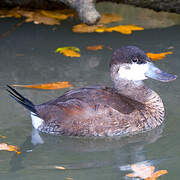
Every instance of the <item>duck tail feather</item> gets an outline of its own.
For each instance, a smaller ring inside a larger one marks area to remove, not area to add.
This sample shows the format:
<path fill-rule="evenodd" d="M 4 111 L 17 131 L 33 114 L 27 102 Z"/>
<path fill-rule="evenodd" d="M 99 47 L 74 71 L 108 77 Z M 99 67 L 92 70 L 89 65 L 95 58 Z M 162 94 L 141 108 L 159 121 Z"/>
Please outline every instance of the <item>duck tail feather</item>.
<path fill-rule="evenodd" d="M 27 109 L 36 114 L 37 114 L 37 112 L 35 108 L 35 106 L 31 101 L 24 97 L 18 92 L 13 88 L 11 86 L 7 85 L 8 88 L 6 89 L 9 93 L 10 97 L 11 97 L 16 101 Z"/>

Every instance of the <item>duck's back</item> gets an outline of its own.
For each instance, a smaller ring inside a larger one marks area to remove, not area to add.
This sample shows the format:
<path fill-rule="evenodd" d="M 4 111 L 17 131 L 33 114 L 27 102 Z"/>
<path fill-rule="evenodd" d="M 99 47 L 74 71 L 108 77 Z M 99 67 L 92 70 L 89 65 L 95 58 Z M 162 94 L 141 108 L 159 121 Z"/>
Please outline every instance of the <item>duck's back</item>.
<path fill-rule="evenodd" d="M 44 120 L 44 122 L 38 129 L 43 132 L 54 134 L 59 134 L 85 136 L 109 136 L 123 134 L 130 132 L 130 133 L 139 130 L 136 128 L 142 128 L 141 115 L 141 111 L 145 110 L 145 105 L 143 104 L 123 96 L 116 91 L 114 89 L 100 86 L 93 86 L 70 91 L 66 93 L 58 98 L 37 106 L 36 107 L 38 114 L 38 116 Z"/>

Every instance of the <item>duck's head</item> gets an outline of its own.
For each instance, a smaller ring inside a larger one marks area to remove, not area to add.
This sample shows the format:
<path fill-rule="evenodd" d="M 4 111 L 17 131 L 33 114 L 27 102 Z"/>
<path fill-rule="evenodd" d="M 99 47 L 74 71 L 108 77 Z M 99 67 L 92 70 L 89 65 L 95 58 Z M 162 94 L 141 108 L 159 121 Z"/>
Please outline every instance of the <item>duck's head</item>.
<path fill-rule="evenodd" d="M 147 56 L 144 51 L 143 51 L 137 47 L 133 46 L 128 46 L 115 50 L 115 51 L 112 56 L 110 64 L 111 77 L 114 82 L 123 80 L 136 82 L 138 83 L 142 81 L 143 80 L 150 78 L 164 82 L 172 81 L 176 79 L 178 77 L 175 75 L 169 74 L 160 70 L 161 69 L 157 68 Z"/>

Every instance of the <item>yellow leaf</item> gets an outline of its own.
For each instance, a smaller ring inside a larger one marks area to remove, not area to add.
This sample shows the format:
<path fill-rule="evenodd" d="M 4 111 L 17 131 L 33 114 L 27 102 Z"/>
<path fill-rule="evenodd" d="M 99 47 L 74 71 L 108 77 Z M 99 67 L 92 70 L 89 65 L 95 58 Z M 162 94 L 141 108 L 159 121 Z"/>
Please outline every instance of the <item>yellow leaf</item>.
<path fill-rule="evenodd" d="M 18 147 L 13 145 L 8 145 L 5 143 L 1 143 L 0 146 L 0 150 L 13 151 L 17 153 L 17 154 L 21 154 L 21 152 L 20 152 Z"/>
<path fill-rule="evenodd" d="M 97 45 L 93 46 L 88 46 L 87 45 L 86 50 L 90 50 L 95 51 L 103 49 L 103 45 Z"/>
<path fill-rule="evenodd" d="M 133 25 L 120 25 L 118 26 L 110 27 L 106 27 L 98 28 L 94 31 L 99 32 L 114 32 L 112 31 L 120 32 L 120 33 L 128 35 L 132 33 L 132 31 L 136 31 L 143 30 L 145 29 L 139 26 Z"/>
<path fill-rule="evenodd" d="M 55 51 L 57 54 L 58 52 L 66 56 L 73 57 L 80 57 L 80 54 L 77 52 L 80 52 L 80 49 L 76 47 L 63 47 L 61 48 L 57 48 Z"/>
<path fill-rule="evenodd" d="M 68 177 L 66 178 L 64 179 L 66 180 L 73 180 L 73 178 Z"/>
<path fill-rule="evenodd" d="M 55 168 L 61 170 L 65 170 L 66 168 L 62 166 L 55 166 Z"/>
<path fill-rule="evenodd" d="M 50 83 L 42 84 L 28 85 L 13 85 L 11 86 L 18 87 L 30 88 L 41 89 L 46 89 L 50 90 L 51 88 L 51 90 L 56 89 L 67 88 L 72 87 L 71 83 L 70 85 L 68 81 L 63 81 L 65 82 L 60 82 Z"/>
<path fill-rule="evenodd" d="M 166 55 L 171 54 L 173 54 L 173 52 L 169 51 L 170 52 L 156 53 L 146 53 L 147 56 L 153 60 L 158 60 L 162 59 L 166 57 Z"/>
<path fill-rule="evenodd" d="M 102 14 L 101 18 L 98 24 L 108 24 L 114 22 L 118 22 L 123 20 L 122 17 L 118 16 L 120 15 L 114 14 L 106 13 L 108 14 Z"/>

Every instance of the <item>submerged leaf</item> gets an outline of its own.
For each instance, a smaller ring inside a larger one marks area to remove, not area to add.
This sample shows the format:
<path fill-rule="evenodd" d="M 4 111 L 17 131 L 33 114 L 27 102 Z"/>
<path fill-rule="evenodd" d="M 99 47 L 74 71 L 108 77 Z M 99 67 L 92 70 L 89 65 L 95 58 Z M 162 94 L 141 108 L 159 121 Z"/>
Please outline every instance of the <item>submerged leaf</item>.
<path fill-rule="evenodd" d="M 73 57 L 80 57 L 80 54 L 77 52 L 80 52 L 80 49 L 76 47 L 60 47 L 62 48 L 57 48 L 55 51 L 57 54 L 58 52 L 66 56 Z"/>
<path fill-rule="evenodd" d="M 0 138 L 8 138 L 6 136 L 0 135 Z"/>
<path fill-rule="evenodd" d="M 13 145 L 8 145 L 5 143 L 1 143 L 0 146 L 0 150 L 13 151 L 17 153 L 17 154 L 21 154 L 21 152 L 20 152 L 18 147 Z"/>
<path fill-rule="evenodd" d="M 147 56 L 153 60 L 158 60 L 162 59 L 166 57 L 166 55 L 171 54 L 173 54 L 173 52 L 169 51 L 170 52 L 156 53 L 146 53 Z"/>
<path fill-rule="evenodd" d="M 63 81 L 65 82 L 60 82 L 50 83 L 42 84 L 28 85 L 13 85 L 11 86 L 18 87 L 28 88 L 43 89 L 51 90 L 56 89 L 67 88 L 72 87 L 71 83 L 70 85 L 68 81 Z"/>
<path fill-rule="evenodd" d="M 103 45 L 97 45 L 93 46 L 88 46 L 87 45 L 86 50 L 90 50 L 95 51 L 103 49 Z"/>

